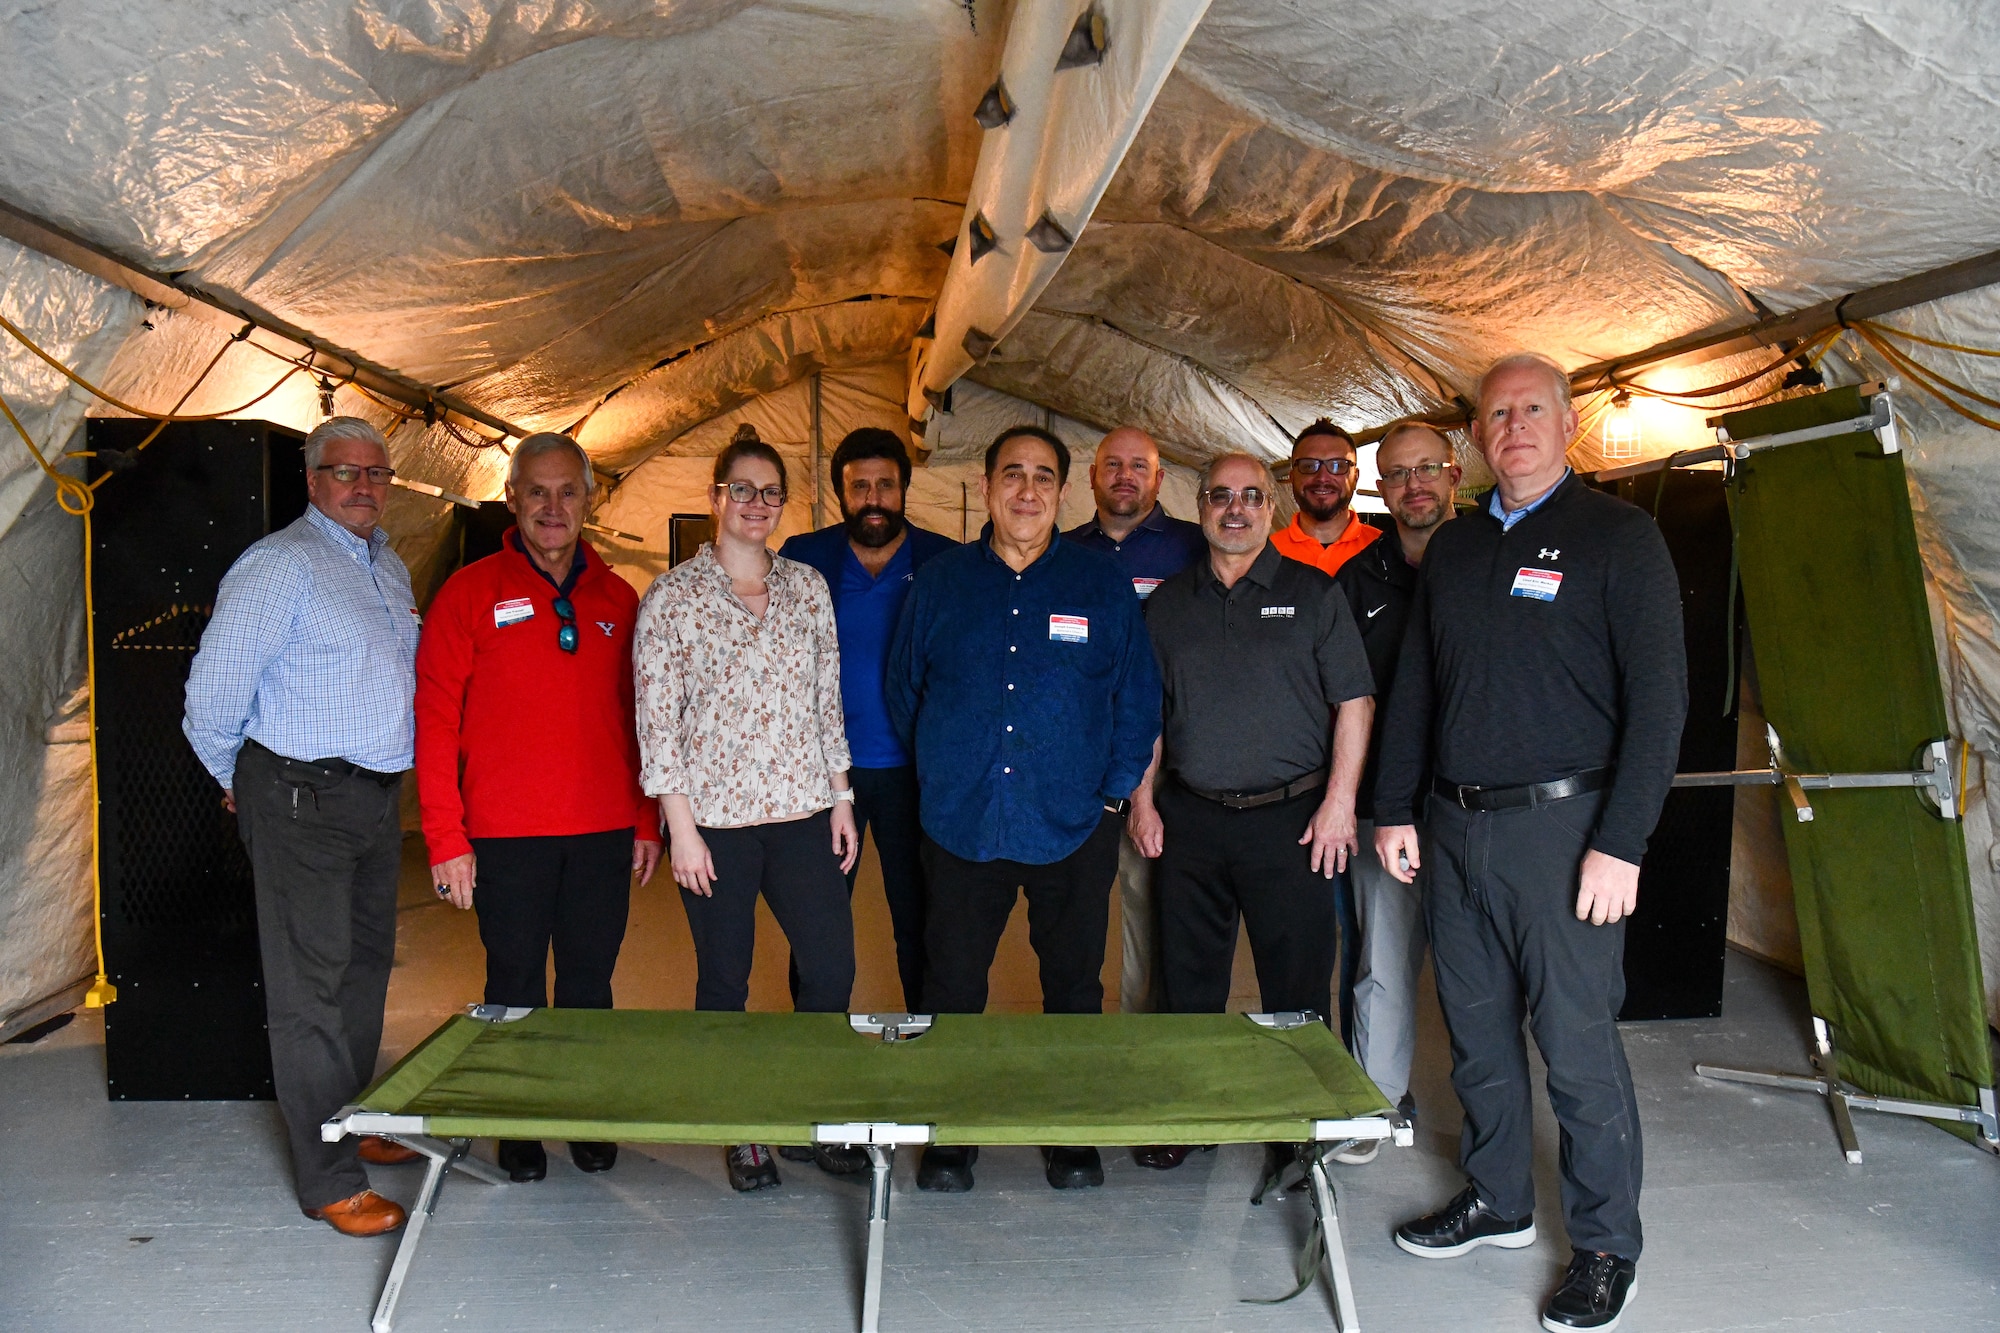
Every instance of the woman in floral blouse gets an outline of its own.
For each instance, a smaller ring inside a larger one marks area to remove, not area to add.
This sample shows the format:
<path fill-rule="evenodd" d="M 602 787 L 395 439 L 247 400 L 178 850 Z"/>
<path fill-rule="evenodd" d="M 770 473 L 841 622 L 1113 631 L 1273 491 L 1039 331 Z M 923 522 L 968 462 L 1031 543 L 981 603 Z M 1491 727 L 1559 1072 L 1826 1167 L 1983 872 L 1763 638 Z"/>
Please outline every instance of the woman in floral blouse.
<path fill-rule="evenodd" d="M 777 556 L 766 547 L 785 502 L 784 470 L 775 449 L 753 438 L 734 441 L 716 460 L 711 496 L 717 540 L 654 582 L 639 606 L 634 647 L 641 787 L 658 799 L 669 834 L 671 873 L 681 888 L 697 955 L 696 1010 L 743 1011 L 754 953 L 755 906 L 760 891 L 789 941 L 799 976 L 796 1009 L 807 1012 L 845 1012 L 854 976 L 852 921 L 844 874 L 859 854 L 840 689 L 836 627 L 826 583 L 812 567 Z M 764 1145 L 736 1145 L 725 1152 L 731 1184 L 740 1191 L 778 1185 L 775 1163 Z M 858 1151 L 817 1153 L 828 1170 L 851 1170 L 866 1165 Z"/>

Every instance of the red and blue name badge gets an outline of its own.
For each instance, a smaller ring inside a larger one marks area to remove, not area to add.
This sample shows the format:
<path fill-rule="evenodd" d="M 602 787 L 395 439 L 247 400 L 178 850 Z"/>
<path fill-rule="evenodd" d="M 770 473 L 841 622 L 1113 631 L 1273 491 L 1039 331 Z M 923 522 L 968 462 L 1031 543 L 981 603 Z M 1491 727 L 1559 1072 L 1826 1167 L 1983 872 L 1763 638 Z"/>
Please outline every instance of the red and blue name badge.
<path fill-rule="evenodd" d="M 1051 614 L 1049 621 L 1049 637 L 1051 641 L 1071 643 L 1088 643 L 1088 619 L 1081 616 Z"/>
<path fill-rule="evenodd" d="M 1551 602 L 1556 599 L 1563 577 L 1562 572 L 1524 567 L 1519 569 L 1512 586 L 1510 595 Z"/>
<path fill-rule="evenodd" d="M 1131 581 L 1138 597 L 1143 601 L 1151 596 L 1164 580 L 1155 578 L 1143 577 L 1134 577 Z"/>
<path fill-rule="evenodd" d="M 499 602 L 494 605 L 493 615 L 496 628 L 503 628 L 513 624 L 534 618 L 535 612 L 533 602 L 531 598 L 518 598 Z"/>

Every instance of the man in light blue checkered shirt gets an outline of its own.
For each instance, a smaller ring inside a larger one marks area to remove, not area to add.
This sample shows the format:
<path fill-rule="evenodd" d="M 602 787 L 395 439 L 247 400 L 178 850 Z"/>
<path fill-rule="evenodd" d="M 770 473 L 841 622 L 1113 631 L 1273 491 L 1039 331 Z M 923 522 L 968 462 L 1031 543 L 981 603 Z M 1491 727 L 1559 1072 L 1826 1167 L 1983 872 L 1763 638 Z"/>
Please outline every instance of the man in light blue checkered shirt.
<path fill-rule="evenodd" d="M 250 546 L 226 574 L 187 683 L 184 733 L 234 811 L 253 868 L 275 1089 L 287 1127 L 301 1209 L 347 1235 L 379 1235 L 404 1223 L 403 1209 L 369 1189 L 363 1161 L 389 1163 L 417 1155 L 384 1140 L 322 1144 L 319 1127 L 373 1080 L 394 946 L 402 772 L 412 766 L 414 669 L 419 623 L 408 575 L 377 523 L 393 474 L 384 437 L 364 419 L 334 416 L 312 432 L 304 446 L 310 507 L 297 521 Z"/>

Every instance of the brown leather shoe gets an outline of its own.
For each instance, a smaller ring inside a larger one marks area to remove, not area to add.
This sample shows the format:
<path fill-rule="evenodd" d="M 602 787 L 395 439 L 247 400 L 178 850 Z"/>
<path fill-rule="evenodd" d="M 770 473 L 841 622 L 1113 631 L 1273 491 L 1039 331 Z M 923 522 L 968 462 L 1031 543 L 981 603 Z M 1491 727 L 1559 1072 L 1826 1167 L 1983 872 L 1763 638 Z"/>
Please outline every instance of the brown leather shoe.
<path fill-rule="evenodd" d="M 373 1165 L 397 1165 L 422 1160 L 423 1154 L 387 1138 L 371 1135 L 360 1138 L 356 1154 L 363 1162 Z"/>
<path fill-rule="evenodd" d="M 402 1228 L 407 1216 L 403 1207 L 369 1189 L 318 1209 L 302 1208 L 304 1215 L 311 1219 L 324 1221 L 344 1235 L 360 1237 L 381 1235 Z"/>

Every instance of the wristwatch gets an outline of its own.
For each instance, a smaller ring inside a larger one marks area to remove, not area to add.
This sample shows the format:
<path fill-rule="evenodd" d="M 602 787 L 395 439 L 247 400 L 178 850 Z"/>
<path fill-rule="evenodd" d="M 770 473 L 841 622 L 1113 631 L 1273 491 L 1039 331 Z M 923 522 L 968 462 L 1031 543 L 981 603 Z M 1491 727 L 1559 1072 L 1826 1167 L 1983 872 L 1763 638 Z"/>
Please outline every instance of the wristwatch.
<path fill-rule="evenodd" d="M 855 801 L 856 795 L 853 789 L 836 790 L 833 793 L 833 799 L 837 802 L 846 802 L 851 803 Z"/>
<path fill-rule="evenodd" d="M 1128 817 L 1131 806 L 1130 799 L 1104 799 L 1103 804 L 1105 810 L 1121 818 Z"/>

